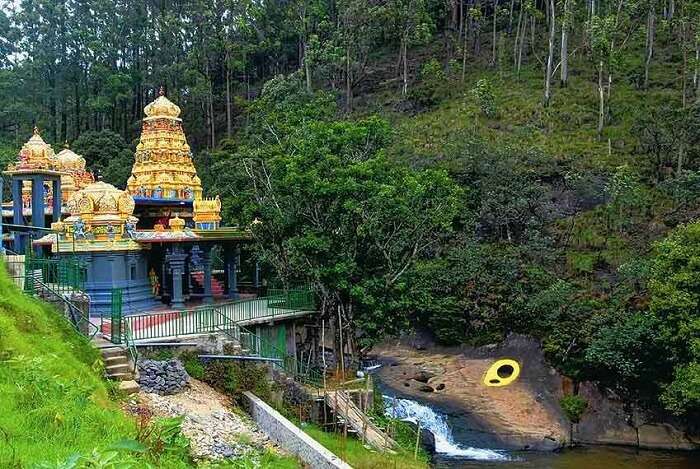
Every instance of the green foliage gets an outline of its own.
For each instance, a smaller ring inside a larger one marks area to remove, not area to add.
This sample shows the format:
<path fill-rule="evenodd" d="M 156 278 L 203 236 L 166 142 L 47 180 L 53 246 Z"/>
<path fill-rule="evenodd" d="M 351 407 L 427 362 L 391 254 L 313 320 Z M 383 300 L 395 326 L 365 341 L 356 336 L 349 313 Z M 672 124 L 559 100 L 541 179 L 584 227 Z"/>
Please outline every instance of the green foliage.
<path fill-rule="evenodd" d="M 185 369 L 190 376 L 198 380 L 203 380 L 205 375 L 205 367 L 201 360 L 198 356 L 198 352 L 186 352 L 181 354 L 179 358 L 182 362 Z"/>
<path fill-rule="evenodd" d="M 237 167 L 237 173 L 247 175 L 246 187 L 249 195 L 236 218 L 250 220 L 257 216 L 263 222 L 253 228 L 260 257 L 271 265 L 283 281 L 306 280 L 322 295 L 321 303 L 331 310 L 337 304 L 347 315 L 351 312 L 356 325 L 366 331 L 368 341 L 378 339 L 386 330 L 398 331 L 403 324 L 397 303 L 403 290 L 403 277 L 407 270 L 451 229 L 463 194 L 445 172 L 437 170 L 413 171 L 409 167 L 388 160 L 382 150 L 389 136 L 388 123 L 376 117 L 353 121 L 333 120 L 318 113 L 318 101 L 325 102 L 325 97 L 310 96 L 297 85 L 295 89 L 293 76 L 288 83 L 275 83 L 273 89 L 285 88 L 285 108 L 279 103 L 262 100 L 251 117 L 253 130 L 264 123 L 236 153 L 222 156 L 221 168 Z M 314 113 L 314 119 L 305 118 L 310 113 Z"/>
<path fill-rule="evenodd" d="M 303 430 L 321 444 L 353 467 L 360 469 L 369 469 L 381 467 L 392 467 L 411 469 L 423 469 L 429 467 L 428 459 L 424 452 L 419 452 L 418 458 L 414 459 L 413 451 L 401 448 L 395 454 L 374 451 L 364 446 L 361 441 L 351 437 L 346 438 L 342 434 L 327 432 L 313 425 L 305 425 Z"/>
<path fill-rule="evenodd" d="M 493 86 L 487 78 L 482 78 L 476 82 L 476 84 L 471 91 L 472 96 L 482 113 L 487 117 L 491 118 L 495 117 L 497 112 L 495 102 Z"/>
<path fill-rule="evenodd" d="M 188 442 L 179 434 L 179 420 L 155 420 L 146 428 L 139 430 L 134 421 L 123 413 L 117 404 L 111 401 L 106 383 L 101 380 L 102 365 L 99 353 L 52 307 L 24 296 L 6 276 L 4 264 L 0 267 L 0 395 L 0 467 L 29 467 L 35 465 L 42 468 L 131 467 L 189 467 Z"/>
<path fill-rule="evenodd" d="M 130 147 L 119 134 L 109 130 L 89 131 L 84 133 L 72 143 L 72 150 L 86 158 L 87 167 L 97 175 L 102 176 L 104 180 L 118 187 L 124 187 L 131 170 L 133 159 L 133 153 Z"/>
<path fill-rule="evenodd" d="M 442 66 L 437 59 L 432 59 L 422 65 L 420 75 L 420 85 L 411 89 L 409 93 L 409 99 L 415 104 L 418 109 L 429 107 L 437 103 L 441 98 L 445 86 L 447 82 L 447 78 Z"/>
<path fill-rule="evenodd" d="M 580 396 L 576 395 L 566 395 L 560 399 L 560 405 L 564 413 L 571 423 L 578 423 L 588 404 L 586 400 Z"/>
<path fill-rule="evenodd" d="M 255 395 L 264 400 L 270 400 L 272 391 L 268 376 L 267 368 L 253 363 L 249 363 L 231 360 L 216 360 L 206 364 L 202 379 L 212 386 L 236 399 L 240 399 L 243 392 L 248 391 L 252 391 Z"/>

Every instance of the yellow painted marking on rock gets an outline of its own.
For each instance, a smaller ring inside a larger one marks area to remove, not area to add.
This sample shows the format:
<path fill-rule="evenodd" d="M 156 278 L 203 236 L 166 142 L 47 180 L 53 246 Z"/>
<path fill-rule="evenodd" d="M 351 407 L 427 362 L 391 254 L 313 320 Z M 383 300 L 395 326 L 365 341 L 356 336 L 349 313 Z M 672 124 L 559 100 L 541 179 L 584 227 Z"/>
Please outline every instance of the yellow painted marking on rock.
<path fill-rule="evenodd" d="M 508 385 L 517 379 L 520 373 L 520 366 L 517 361 L 510 359 L 501 359 L 494 362 L 484 375 L 483 382 L 486 386 L 493 387 L 499 387 Z"/>

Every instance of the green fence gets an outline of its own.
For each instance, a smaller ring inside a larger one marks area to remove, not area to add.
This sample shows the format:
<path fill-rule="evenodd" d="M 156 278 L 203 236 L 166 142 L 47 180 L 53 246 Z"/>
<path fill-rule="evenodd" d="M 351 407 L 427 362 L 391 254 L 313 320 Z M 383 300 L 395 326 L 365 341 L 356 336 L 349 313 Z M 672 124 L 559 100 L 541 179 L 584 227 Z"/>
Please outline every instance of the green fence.
<path fill-rule="evenodd" d="M 256 321 L 268 321 L 308 314 L 315 311 L 315 305 L 313 295 L 310 291 L 291 290 L 277 292 L 273 295 L 260 298 L 239 300 L 194 308 L 181 311 L 171 311 L 159 313 L 149 313 L 125 316 L 123 320 L 128 321 L 133 335 L 134 340 L 143 340 L 211 333 Z"/>
<path fill-rule="evenodd" d="M 291 354 L 286 352 L 285 339 L 280 335 L 285 333 L 283 328 L 277 329 L 277 336 L 261 336 L 242 326 L 235 326 L 230 328 L 221 328 L 220 330 L 239 343 L 245 355 L 272 359 L 273 365 L 295 380 L 320 389 L 323 384 L 323 376 L 321 371 L 304 363 Z"/>
<path fill-rule="evenodd" d="M 85 266 L 78 260 L 72 257 L 60 258 L 47 258 L 28 254 L 26 255 L 5 255 L 5 266 L 14 283 L 26 293 L 31 295 L 36 294 L 37 282 L 50 286 L 51 290 L 59 294 L 67 294 L 83 290 L 86 276 Z"/>

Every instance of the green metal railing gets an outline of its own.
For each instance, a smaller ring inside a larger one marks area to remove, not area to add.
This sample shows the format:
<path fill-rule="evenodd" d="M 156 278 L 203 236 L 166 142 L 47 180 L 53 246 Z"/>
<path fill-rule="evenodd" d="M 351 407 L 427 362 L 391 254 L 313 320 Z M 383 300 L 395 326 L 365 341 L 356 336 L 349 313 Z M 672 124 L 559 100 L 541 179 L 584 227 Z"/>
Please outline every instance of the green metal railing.
<path fill-rule="evenodd" d="M 68 294 L 83 290 L 86 276 L 85 267 L 80 261 L 72 257 L 60 258 L 47 258 L 30 254 L 20 255 L 9 253 L 5 257 L 5 264 L 8 274 L 15 284 L 26 293 L 30 295 L 35 294 L 35 285 L 37 281 L 50 286 L 52 290 L 60 294 Z"/>
<path fill-rule="evenodd" d="M 289 354 L 272 341 L 253 332 L 245 327 L 239 325 L 224 316 L 224 324 L 228 323 L 230 327 L 220 327 L 217 329 L 238 342 L 247 355 L 275 359 L 272 362 L 273 366 L 278 368 L 296 381 L 320 389 L 323 385 L 323 377 L 321 371 L 313 367 L 304 364 L 293 355 Z"/>
<path fill-rule="evenodd" d="M 238 300 L 229 302 L 203 306 L 181 311 L 171 311 L 159 313 L 149 313 L 126 316 L 118 320 L 128 322 L 133 332 L 133 340 L 143 340 L 211 333 L 217 332 L 222 328 L 227 328 L 253 321 L 271 321 L 279 318 L 305 314 L 315 311 L 314 297 L 311 291 L 292 290 L 284 292 L 279 291 L 272 295 L 260 298 Z"/>

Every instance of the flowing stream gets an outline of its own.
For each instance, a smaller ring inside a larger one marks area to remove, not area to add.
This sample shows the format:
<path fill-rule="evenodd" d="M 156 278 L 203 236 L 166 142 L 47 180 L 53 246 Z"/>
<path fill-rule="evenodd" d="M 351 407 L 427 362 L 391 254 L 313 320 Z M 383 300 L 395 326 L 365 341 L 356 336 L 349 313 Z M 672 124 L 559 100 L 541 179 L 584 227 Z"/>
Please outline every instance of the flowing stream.
<path fill-rule="evenodd" d="M 445 416 L 429 407 L 409 399 L 397 398 L 384 396 L 387 414 L 398 419 L 420 423 L 421 427 L 431 431 L 435 438 L 436 453 L 444 456 L 483 461 L 505 461 L 510 459 L 506 452 L 490 449 L 470 447 L 456 443 Z"/>
<path fill-rule="evenodd" d="M 384 395 L 386 414 L 399 419 L 420 423 L 421 427 L 431 431 L 435 438 L 436 453 L 433 467 L 440 469 L 484 469 L 488 468 L 507 469 L 691 469 L 700 468 L 700 452 L 666 451 L 648 451 L 631 448 L 596 446 L 582 447 L 554 452 L 517 451 L 513 452 L 469 446 L 467 442 L 456 442 L 446 416 L 428 406 L 409 399 L 391 397 Z"/>

